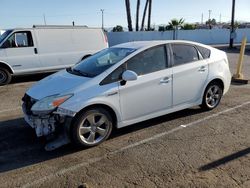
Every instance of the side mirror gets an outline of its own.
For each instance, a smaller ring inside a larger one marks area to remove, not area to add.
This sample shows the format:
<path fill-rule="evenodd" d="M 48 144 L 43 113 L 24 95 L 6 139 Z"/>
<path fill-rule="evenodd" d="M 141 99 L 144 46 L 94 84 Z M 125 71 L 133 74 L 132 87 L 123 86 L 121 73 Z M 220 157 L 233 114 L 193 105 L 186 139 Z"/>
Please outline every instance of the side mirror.
<path fill-rule="evenodd" d="M 129 70 L 125 70 L 127 71 L 123 72 L 122 77 L 123 80 L 126 81 L 130 81 L 137 80 L 138 75 L 133 71 Z"/>

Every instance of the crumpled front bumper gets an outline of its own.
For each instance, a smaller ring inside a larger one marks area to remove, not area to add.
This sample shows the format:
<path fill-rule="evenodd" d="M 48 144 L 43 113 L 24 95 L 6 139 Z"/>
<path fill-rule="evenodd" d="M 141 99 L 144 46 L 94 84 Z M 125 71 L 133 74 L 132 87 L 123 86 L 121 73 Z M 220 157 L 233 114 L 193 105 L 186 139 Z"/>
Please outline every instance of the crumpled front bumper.
<path fill-rule="evenodd" d="M 51 133 L 55 132 L 56 126 L 57 123 L 61 123 L 59 122 L 57 122 L 56 119 L 55 115 L 46 115 L 40 116 L 28 115 L 26 111 L 25 105 L 23 103 L 22 107 L 24 114 L 24 118 L 27 123 L 33 128 L 35 129 L 36 134 L 38 137 L 50 135 Z"/>

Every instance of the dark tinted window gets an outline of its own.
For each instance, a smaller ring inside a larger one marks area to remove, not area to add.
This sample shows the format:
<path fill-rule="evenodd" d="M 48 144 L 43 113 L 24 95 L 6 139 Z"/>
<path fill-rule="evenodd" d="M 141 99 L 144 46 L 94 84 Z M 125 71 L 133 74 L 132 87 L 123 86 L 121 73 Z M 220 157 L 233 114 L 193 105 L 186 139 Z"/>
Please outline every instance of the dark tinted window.
<path fill-rule="evenodd" d="M 190 62 L 196 61 L 199 60 L 198 52 L 194 46 L 182 44 L 173 44 L 172 47 L 174 63 L 175 66 L 178 65 L 184 64 Z"/>
<path fill-rule="evenodd" d="M 135 72 L 139 75 L 142 75 L 165 69 L 167 67 L 166 60 L 165 48 L 162 46 L 158 46 L 160 47 L 155 47 L 142 52 L 129 60 L 127 63 L 127 70 L 131 70 Z"/>
<path fill-rule="evenodd" d="M 126 57 L 135 51 L 135 49 L 125 48 L 107 48 L 85 59 L 78 64 L 77 64 L 73 67 L 71 72 L 77 74 L 88 77 L 94 77 L 100 74 L 112 66 Z"/>
<path fill-rule="evenodd" d="M 196 46 L 199 51 L 204 59 L 206 59 L 210 57 L 210 55 L 211 51 L 208 49 L 204 47 L 198 46 Z"/>

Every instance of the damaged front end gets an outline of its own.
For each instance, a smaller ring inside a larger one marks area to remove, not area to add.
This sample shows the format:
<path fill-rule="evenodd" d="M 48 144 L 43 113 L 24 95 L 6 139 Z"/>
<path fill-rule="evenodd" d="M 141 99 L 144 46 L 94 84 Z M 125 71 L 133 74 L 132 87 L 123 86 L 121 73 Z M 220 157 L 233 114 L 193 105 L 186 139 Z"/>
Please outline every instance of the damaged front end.
<path fill-rule="evenodd" d="M 49 141 L 45 147 L 47 151 L 53 150 L 57 148 L 70 142 L 69 135 L 69 128 L 71 124 L 72 118 L 74 117 L 75 113 L 65 109 L 60 108 L 59 105 L 69 99 L 73 95 L 63 95 L 65 96 L 56 95 L 50 96 L 40 100 L 36 100 L 29 96 L 30 95 L 25 94 L 23 98 L 23 103 L 22 107 L 24 114 L 24 118 L 27 123 L 33 128 L 34 128 L 36 133 L 37 137 L 45 136 Z"/>

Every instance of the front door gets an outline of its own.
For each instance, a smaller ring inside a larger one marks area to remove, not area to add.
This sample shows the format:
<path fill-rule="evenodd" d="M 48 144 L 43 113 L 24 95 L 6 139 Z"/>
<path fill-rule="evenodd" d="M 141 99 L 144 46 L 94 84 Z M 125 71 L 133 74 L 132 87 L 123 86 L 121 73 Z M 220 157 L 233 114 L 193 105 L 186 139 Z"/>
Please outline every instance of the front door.
<path fill-rule="evenodd" d="M 31 31 L 20 31 L 13 33 L 5 42 L 5 48 L 7 62 L 13 69 L 16 73 L 39 71 L 40 65 L 39 57 L 37 56 L 36 51 L 33 40 Z"/>
<path fill-rule="evenodd" d="M 164 46 L 159 46 L 152 48 L 148 49 L 140 53 L 132 58 L 126 63 L 127 69 L 136 72 L 138 75 L 138 79 L 134 81 L 129 81 L 124 85 L 119 85 L 120 103 L 123 120 L 124 121 L 134 120 L 143 116 L 159 112 L 168 108 L 172 107 L 172 69 L 168 67 L 167 55 L 166 50 Z"/>

